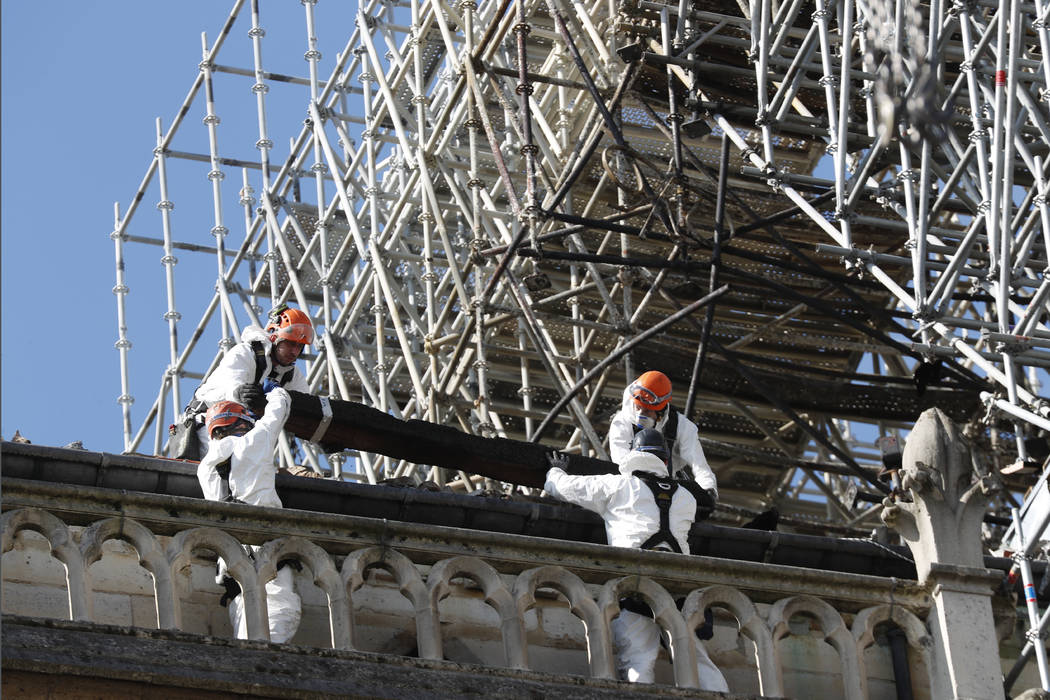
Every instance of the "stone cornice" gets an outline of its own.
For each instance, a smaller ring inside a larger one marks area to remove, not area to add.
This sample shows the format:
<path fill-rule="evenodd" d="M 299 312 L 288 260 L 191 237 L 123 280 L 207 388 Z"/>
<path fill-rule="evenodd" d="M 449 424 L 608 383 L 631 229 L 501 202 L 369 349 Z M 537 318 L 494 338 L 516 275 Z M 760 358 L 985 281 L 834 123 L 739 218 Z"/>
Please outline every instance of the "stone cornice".
<path fill-rule="evenodd" d="M 635 550 L 527 536 L 351 516 L 210 502 L 199 499 L 3 478 L 3 509 L 36 508 L 53 513 L 69 524 L 86 525 L 103 518 L 124 517 L 146 524 L 156 535 L 169 535 L 193 527 L 218 527 L 246 543 L 260 544 L 276 536 L 298 536 L 316 543 L 334 555 L 343 555 L 366 546 L 389 546 L 423 565 L 451 556 L 467 555 L 481 558 L 501 572 L 514 573 L 533 566 L 554 565 L 568 568 L 586 582 L 603 582 L 611 576 L 638 575 L 649 577 L 671 590 L 690 590 L 701 580 L 705 585 L 722 584 L 748 591 L 757 600 L 774 599 L 787 595 L 808 595 L 827 600 L 846 612 L 891 599 L 921 616 L 929 605 L 928 594 L 913 581 L 753 562 Z"/>
<path fill-rule="evenodd" d="M 583 700 L 625 697 L 626 684 L 611 680 L 345 650 L 319 649 L 157 630 L 3 615 L 3 667 L 5 684 L 21 674 L 62 677 L 75 684 L 95 681 L 91 689 L 124 692 L 137 689 L 143 697 L 196 689 L 208 695 L 219 691 L 234 695 L 291 698 L 348 697 L 396 698 L 413 697 L 459 697 L 470 692 L 488 697 L 571 697 Z M 694 689 L 642 684 L 629 686 L 630 696 L 711 699 L 726 696 Z M 755 696 L 733 695 L 743 700 Z"/>

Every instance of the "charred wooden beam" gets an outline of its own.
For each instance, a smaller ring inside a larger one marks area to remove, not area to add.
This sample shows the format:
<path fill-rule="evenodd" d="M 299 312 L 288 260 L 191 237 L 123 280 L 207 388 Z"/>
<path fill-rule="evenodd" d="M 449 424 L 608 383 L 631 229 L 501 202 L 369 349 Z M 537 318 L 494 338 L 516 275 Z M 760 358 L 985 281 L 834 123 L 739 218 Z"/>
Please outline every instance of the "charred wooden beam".
<path fill-rule="evenodd" d="M 419 420 L 403 420 L 359 403 L 324 398 L 330 408 L 330 418 L 325 428 L 326 412 L 321 398 L 304 393 L 289 392 L 292 398 L 291 412 L 284 428 L 300 438 L 316 442 L 329 451 L 352 449 L 379 454 L 413 463 L 458 470 L 528 487 L 542 488 L 548 468 L 547 455 L 552 448 L 538 444 L 503 438 L 487 438 L 465 433 L 453 428 Z M 616 473 L 617 468 L 614 463 L 593 458 L 570 454 L 567 472 L 580 475 Z"/>

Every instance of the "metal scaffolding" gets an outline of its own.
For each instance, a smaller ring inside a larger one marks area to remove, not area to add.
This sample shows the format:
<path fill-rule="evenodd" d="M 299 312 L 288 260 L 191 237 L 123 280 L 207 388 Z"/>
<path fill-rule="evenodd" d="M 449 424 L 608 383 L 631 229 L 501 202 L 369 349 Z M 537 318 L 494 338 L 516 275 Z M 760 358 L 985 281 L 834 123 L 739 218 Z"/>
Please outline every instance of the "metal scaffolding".
<path fill-rule="evenodd" d="M 740 522 L 775 504 L 800 531 L 856 534 L 871 531 L 886 484 L 876 474 L 893 458 L 874 446 L 876 438 L 902 438 L 921 410 L 936 405 L 961 424 L 1010 488 L 996 506 L 1005 519 L 1042 464 L 1036 445 L 1050 433 L 1050 405 L 1043 385 L 1050 362 L 1050 210 L 1047 203 L 1050 61 L 1044 2 L 777 1 L 529 0 L 364 0 L 350 13 L 342 3 L 302 1 L 299 46 L 267 41 L 269 2 L 238 0 L 214 42 L 204 38 L 200 70 L 173 122 L 162 128 L 143 182 L 114 227 L 124 449 L 161 453 L 168 424 L 244 327 L 275 303 L 289 301 L 310 313 L 319 336 L 304 365 L 309 383 L 318 394 L 364 402 L 385 412 L 606 457 L 605 431 L 626 383 L 646 369 L 661 369 L 675 381 L 675 405 L 697 423 L 722 496 L 720 517 Z M 131 354 L 128 275 L 147 246 L 163 248 L 164 286 L 157 295 L 169 337 L 166 365 L 148 411 L 133 412 L 130 364 L 153 362 Z M 499 487 L 478 477 L 356 452 L 332 455 L 284 440 L 280 455 L 341 478 L 434 480 L 465 491 Z M 180 242 L 174 202 L 211 209 Z M 299 110 L 285 150 L 274 133 L 275 110 Z M 184 321 L 176 303 L 189 289 L 210 294 Z M 225 114 L 248 114 L 249 128 L 223 130 Z M 178 275 L 176 253 L 207 262 Z M 156 196 L 161 231 L 139 205 Z M 696 302 L 724 285 L 729 289 L 696 313 Z M 319 51 L 322 33 L 339 51 Z"/>

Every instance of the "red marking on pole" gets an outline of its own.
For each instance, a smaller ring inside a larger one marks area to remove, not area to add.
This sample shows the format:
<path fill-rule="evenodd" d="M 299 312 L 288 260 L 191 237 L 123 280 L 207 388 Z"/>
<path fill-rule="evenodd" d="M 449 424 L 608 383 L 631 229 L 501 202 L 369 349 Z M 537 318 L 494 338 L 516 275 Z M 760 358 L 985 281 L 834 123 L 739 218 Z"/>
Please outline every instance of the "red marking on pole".
<path fill-rule="evenodd" d="M 997 87 L 1006 85 L 1006 71 L 1000 70 L 996 72 L 996 85 Z"/>
<path fill-rule="evenodd" d="M 1037 600 L 1034 586 L 1033 584 L 1029 584 L 1025 586 L 1027 601 L 1030 602 Z"/>

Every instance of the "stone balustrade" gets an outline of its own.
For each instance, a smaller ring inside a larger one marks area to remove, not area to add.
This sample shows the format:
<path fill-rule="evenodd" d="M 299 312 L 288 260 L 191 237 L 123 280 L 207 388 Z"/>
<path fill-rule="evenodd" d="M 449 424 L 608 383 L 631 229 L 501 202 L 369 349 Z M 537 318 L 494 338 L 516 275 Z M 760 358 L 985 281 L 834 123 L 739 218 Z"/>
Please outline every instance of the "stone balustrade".
<path fill-rule="evenodd" d="M 275 574 L 277 563 L 291 558 L 304 566 L 299 575 L 319 589 L 328 624 L 323 641 L 334 649 L 361 650 L 362 614 L 376 617 L 373 605 L 363 614 L 367 584 L 379 573 L 409 604 L 399 608 L 410 620 L 419 658 L 446 659 L 452 620 L 442 601 L 471 594 L 495 611 L 496 627 L 489 633 L 502 642 L 502 658 L 485 658 L 482 662 L 514 669 L 537 669 L 529 653 L 548 643 L 536 628 L 536 610 L 562 607 L 581 622 L 588 674 L 595 678 L 616 678 L 609 622 L 619 613 L 619 599 L 629 594 L 647 602 L 668 636 L 673 683 L 681 687 L 697 686 L 693 644 L 688 643 L 709 607 L 718 612 L 719 625 L 742 637 L 740 647 L 752 653 L 749 689 L 777 697 L 796 689 L 785 677 L 796 672 L 802 647 L 826 642 L 838 655 L 838 689 L 845 698 L 880 697 L 869 690 L 869 651 L 882 624 L 897 626 L 906 637 L 920 690 L 930 654 L 930 642 L 923 622 L 931 601 L 915 582 L 774 565 L 624 549 L 531 537 L 291 510 L 281 510 L 16 479 L 3 480 L 2 551 L 12 550 L 21 531 L 39 532 L 65 568 L 69 619 L 94 623 L 91 569 L 111 539 L 128 543 L 153 581 L 157 628 L 195 631 L 187 612 L 189 570 L 204 557 L 222 556 L 245 595 L 248 637 L 263 641 L 269 636 L 263 584 Z M 253 559 L 246 554 L 244 544 L 260 546 Z M 799 634 L 799 618 L 809 622 Z M 792 648 L 787 640 L 800 637 Z"/>

